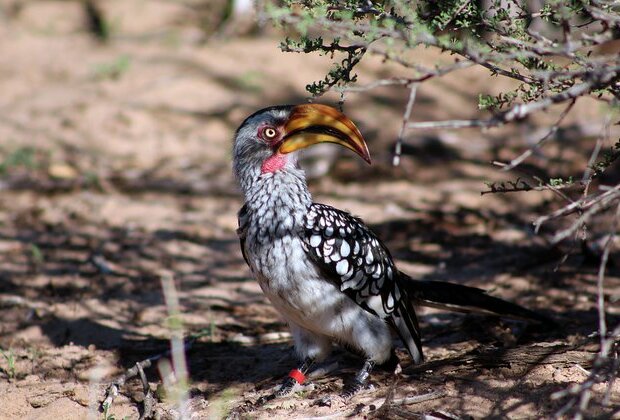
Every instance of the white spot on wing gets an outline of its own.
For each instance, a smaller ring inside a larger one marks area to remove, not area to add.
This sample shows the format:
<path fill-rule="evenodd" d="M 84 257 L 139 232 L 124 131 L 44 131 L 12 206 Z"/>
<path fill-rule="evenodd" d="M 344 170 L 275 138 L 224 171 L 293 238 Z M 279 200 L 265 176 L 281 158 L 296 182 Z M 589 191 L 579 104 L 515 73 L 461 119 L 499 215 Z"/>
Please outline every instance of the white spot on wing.
<path fill-rule="evenodd" d="M 319 246 L 321 242 L 321 237 L 318 235 L 312 235 L 310 241 L 310 245 L 315 248 Z"/>
<path fill-rule="evenodd" d="M 336 268 L 336 272 L 340 275 L 342 276 L 345 275 L 348 270 L 349 266 L 348 261 L 345 259 L 344 259 L 337 263 Z"/>
<path fill-rule="evenodd" d="M 350 253 L 350 247 L 348 243 L 344 240 L 343 240 L 341 244 L 340 251 L 340 255 L 341 253 L 342 257 L 348 257 L 348 256 Z"/>

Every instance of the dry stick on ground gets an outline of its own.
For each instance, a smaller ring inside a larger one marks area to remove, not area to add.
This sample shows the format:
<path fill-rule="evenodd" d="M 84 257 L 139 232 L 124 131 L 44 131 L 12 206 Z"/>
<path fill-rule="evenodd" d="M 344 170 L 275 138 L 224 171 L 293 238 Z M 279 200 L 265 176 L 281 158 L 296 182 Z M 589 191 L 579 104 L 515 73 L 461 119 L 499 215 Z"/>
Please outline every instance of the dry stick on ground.
<path fill-rule="evenodd" d="M 105 398 L 101 405 L 101 410 L 104 410 L 106 406 L 110 409 L 115 399 L 119 394 L 121 387 L 123 387 L 127 381 L 137 376 L 140 377 L 143 390 L 145 395 L 144 400 L 144 412 L 150 414 L 153 412 L 146 410 L 150 407 L 152 411 L 154 400 L 147 378 L 143 370 L 150 368 L 156 362 L 164 358 L 170 357 L 172 353 L 171 349 L 166 352 L 153 356 L 136 363 L 133 367 L 129 369 L 110 384 L 106 391 Z M 183 350 L 186 352 L 190 350 L 199 336 L 191 336 L 184 344 Z M 143 418 L 148 418 L 144 413 Z M 150 398 L 150 402 L 146 400 Z"/>
<path fill-rule="evenodd" d="M 171 348 L 165 352 L 148 358 L 137 363 L 109 385 L 106 391 L 105 398 L 101 405 L 101 411 L 110 410 L 114 400 L 119 394 L 121 388 L 130 379 L 140 376 L 144 394 L 144 409 L 140 419 L 151 418 L 155 402 L 147 379 L 144 370 L 152 366 L 154 362 L 160 362 L 171 356 L 173 371 L 169 367 L 169 363 L 161 365 L 162 378 L 169 394 L 179 407 L 179 419 L 188 419 L 189 415 L 187 407 L 187 389 L 188 383 L 187 364 L 185 358 L 185 353 L 190 350 L 194 343 L 201 335 L 193 335 L 184 341 L 182 328 L 179 317 L 179 306 L 178 295 L 174 286 L 172 275 L 164 274 L 161 278 L 164 297 L 168 311 L 171 331 Z"/>
<path fill-rule="evenodd" d="M 145 406 L 144 413 L 150 412 L 146 406 L 150 404 L 146 401 L 152 399 L 152 394 L 148 382 L 144 373 L 144 369 L 150 367 L 154 361 L 156 361 L 163 357 L 169 356 L 169 352 L 149 358 L 137 363 L 118 378 L 107 388 L 105 398 L 101 405 L 101 411 L 105 412 L 110 410 L 115 399 L 119 394 L 120 388 L 130 379 L 139 375 L 143 386 Z"/>
<path fill-rule="evenodd" d="M 375 418 L 379 419 L 386 418 L 391 418 L 390 414 L 394 412 L 398 412 L 400 407 L 408 405 L 418 404 L 424 402 L 444 397 L 446 396 L 446 392 L 442 390 L 437 391 L 433 391 L 423 394 L 396 399 L 394 397 L 395 387 L 398 381 L 395 381 L 390 388 L 386 396 L 383 400 L 383 403 L 369 418 Z M 378 405 L 382 400 L 377 400 L 369 404 Z"/>

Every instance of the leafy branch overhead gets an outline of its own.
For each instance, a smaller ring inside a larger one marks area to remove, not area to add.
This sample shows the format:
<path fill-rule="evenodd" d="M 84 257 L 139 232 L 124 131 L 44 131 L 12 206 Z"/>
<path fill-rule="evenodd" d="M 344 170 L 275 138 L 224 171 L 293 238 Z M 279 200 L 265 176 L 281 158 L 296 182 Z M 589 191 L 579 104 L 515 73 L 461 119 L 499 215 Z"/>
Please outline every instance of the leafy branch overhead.
<path fill-rule="evenodd" d="M 357 76 L 352 73 L 353 68 L 360 62 L 366 51 L 365 45 L 354 45 L 344 46 L 340 44 L 339 38 L 336 38 L 328 45 L 323 44 L 323 38 L 319 36 L 313 39 L 305 37 L 298 41 L 292 39 L 287 37 L 280 47 L 284 52 L 301 52 L 305 53 L 318 52 L 325 54 L 329 54 L 333 59 L 335 52 L 342 52 L 347 55 L 340 63 L 330 70 L 326 77 L 321 81 L 315 82 L 306 86 L 307 91 L 316 96 L 321 94 L 334 86 L 339 85 L 352 83 L 357 81 Z"/>
<path fill-rule="evenodd" d="M 281 44 L 284 51 L 326 54 L 333 58 L 339 53 L 346 55 L 342 60 L 338 60 L 326 78 L 308 86 L 308 91 L 314 95 L 319 95 L 334 87 L 342 89 L 356 80 L 352 71 L 366 53 L 380 56 L 412 70 L 412 76 L 397 82 L 404 85 L 444 74 L 441 67 L 426 68 L 413 60 L 406 53 L 417 46 L 436 47 L 452 55 L 455 62 L 466 61 L 486 67 L 493 75 L 509 77 L 522 83 L 512 92 L 504 92 L 496 97 L 481 97 L 480 108 L 493 110 L 512 106 L 516 101 L 527 102 L 539 100 L 553 93 L 560 94 L 577 85 L 586 84 L 580 95 L 591 94 L 606 102 L 615 103 L 620 99 L 620 88 L 618 74 L 620 67 L 620 55 L 594 55 L 592 48 L 617 38 L 620 33 L 619 4 L 612 1 L 549 1 L 539 10 L 531 10 L 528 2 L 493 0 L 486 9 L 479 7 L 476 2 L 464 0 L 422 1 L 414 2 L 404 1 L 364 2 L 319 0 L 301 2 L 289 1 L 280 7 L 268 5 L 264 13 L 278 23 L 295 29 L 299 35 L 296 39 L 288 38 Z M 326 34 L 331 34 L 331 40 L 324 41 Z M 570 99 L 569 95 L 563 95 L 565 101 Z M 545 30 L 534 30 L 540 26 Z"/>

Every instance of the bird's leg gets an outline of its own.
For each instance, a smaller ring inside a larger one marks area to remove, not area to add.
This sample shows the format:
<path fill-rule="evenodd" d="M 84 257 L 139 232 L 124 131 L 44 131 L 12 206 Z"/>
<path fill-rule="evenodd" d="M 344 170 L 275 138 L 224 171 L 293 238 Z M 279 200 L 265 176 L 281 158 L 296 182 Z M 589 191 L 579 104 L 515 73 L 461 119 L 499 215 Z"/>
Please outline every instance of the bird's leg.
<path fill-rule="evenodd" d="M 371 360 L 366 360 L 362 368 L 356 375 L 352 383 L 349 383 L 344 389 L 341 396 L 346 399 L 350 398 L 358 392 L 365 388 L 366 385 L 371 372 L 375 365 L 375 362 Z"/>
<path fill-rule="evenodd" d="M 290 393 L 293 389 L 296 384 L 303 384 L 306 378 L 306 374 L 310 368 L 314 363 L 314 359 L 307 357 L 298 367 L 290 371 L 287 377 L 282 384 L 279 390 L 276 392 L 275 397 L 279 397 L 284 396 Z"/>
<path fill-rule="evenodd" d="M 254 408 L 261 406 L 268 402 L 277 398 L 285 396 L 292 392 L 295 384 L 303 384 L 306 378 L 306 374 L 310 368 L 314 363 L 314 359 L 309 357 L 308 357 L 296 368 L 291 371 L 278 390 L 274 393 L 268 396 L 261 396 L 254 405 Z"/>

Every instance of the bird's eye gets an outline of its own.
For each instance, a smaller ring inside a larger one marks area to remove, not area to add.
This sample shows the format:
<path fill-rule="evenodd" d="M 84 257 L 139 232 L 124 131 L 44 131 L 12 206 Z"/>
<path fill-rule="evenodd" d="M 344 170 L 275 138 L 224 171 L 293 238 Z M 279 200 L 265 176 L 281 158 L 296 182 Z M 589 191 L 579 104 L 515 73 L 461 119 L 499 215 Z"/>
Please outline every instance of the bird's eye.
<path fill-rule="evenodd" d="M 265 139 L 269 140 L 273 139 L 277 136 L 277 132 L 275 128 L 271 127 L 268 127 L 263 130 L 263 135 Z"/>

